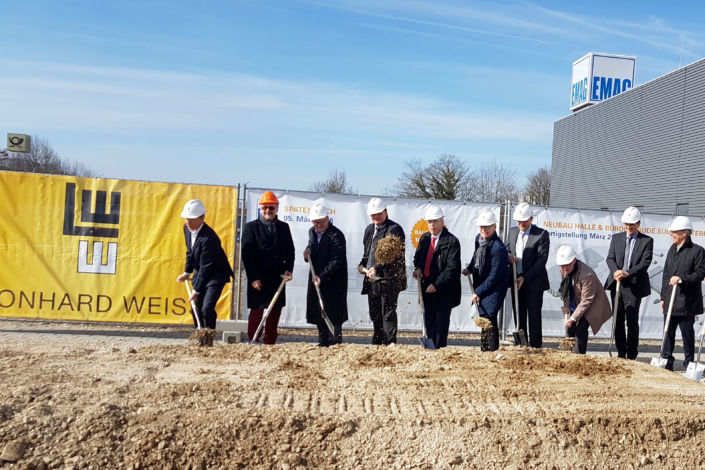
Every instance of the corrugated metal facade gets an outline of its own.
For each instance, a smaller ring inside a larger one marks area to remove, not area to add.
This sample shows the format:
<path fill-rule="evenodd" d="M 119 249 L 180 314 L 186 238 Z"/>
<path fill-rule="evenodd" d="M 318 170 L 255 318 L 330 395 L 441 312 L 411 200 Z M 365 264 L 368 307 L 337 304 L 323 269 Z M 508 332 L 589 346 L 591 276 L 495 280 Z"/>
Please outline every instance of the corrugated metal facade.
<path fill-rule="evenodd" d="M 559 120 L 554 123 L 551 193 L 551 205 L 556 206 L 621 211 L 629 205 L 641 206 L 646 212 L 670 214 L 676 213 L 676 204 L 688 204 L 687 214 L 705 216 L 705 58 L 695 63 Z"/>

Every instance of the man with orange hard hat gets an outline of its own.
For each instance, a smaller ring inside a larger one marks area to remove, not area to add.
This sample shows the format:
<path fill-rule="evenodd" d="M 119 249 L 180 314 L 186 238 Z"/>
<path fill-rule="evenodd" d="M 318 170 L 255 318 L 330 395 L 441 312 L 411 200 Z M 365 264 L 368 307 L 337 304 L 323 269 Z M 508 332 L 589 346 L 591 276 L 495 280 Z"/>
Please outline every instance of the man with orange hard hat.
<path fill-rule="evenodd" d="M 248 336 L 250 340 L 259 340 L 262 334 L 257 338 L 253 338 L 264 313 L 282 282 L 282 276 L 290 277 L 293 270 L 295 251 L 289 225 L 277 218 L 279 201 L 273 191 L 265 191 L 259 199 L 259 215 L 257 219 L 246 224 L 243 230 L 241 245 L 242 262 L 247 275 L 247 304 L 250 311 L 248 322 Z M 266 320 L 262 342 L 266 344 L 275 344 L 277 337 L 277 328 L 282 309 L 286 302 L 285 287 L 275 302 Z"/>

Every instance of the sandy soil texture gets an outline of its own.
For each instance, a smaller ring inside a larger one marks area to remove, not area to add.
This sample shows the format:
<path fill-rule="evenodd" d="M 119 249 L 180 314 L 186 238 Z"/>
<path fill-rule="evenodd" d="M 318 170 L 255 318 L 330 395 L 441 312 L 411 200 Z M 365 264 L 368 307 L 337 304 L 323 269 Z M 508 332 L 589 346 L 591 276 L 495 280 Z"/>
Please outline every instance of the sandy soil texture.
<path fill-rule="evenodd" d="M 144 345 L 125 338 L 111 340 L 69 336 L 39 341 L 4 340 L 0 348 L 0 468 L 120 468 L 199 469 L 222 468 L 370 468 L 600 469 L 604 468 L 705 469 L 705 386 L 676 374 L 635 362 L 554 351 L 510 347 L 491 353 L 474 348 L 451 347 L 436 352 L 409 345 L 382 347 L 347 344 L 322 349 L 308 343 L 289 343 L 270 347 L 235 344 L 201 348 L 186 343 Z"/>

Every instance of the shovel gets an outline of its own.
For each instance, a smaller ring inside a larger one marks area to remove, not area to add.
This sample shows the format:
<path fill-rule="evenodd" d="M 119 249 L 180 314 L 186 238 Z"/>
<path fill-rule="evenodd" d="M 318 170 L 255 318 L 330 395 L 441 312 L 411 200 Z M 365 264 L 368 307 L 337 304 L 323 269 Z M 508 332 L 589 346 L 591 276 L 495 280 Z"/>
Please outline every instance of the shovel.
<path fill-rule="evenodd" d="M 433 339 L 427 337 L 427 333 L 425 323 L 425 309 L 422 294 L 422 289 L 421 280 L 417 278 L 418 286 L 418 290 L 419 302 L 422 319 L 422 336 L 419 338 L 421 343 L 425 349 L 436 350 Z"/>
<path fill-rule="evenodd" d="M 527 346 L 528 342 L 527 341 L 526 334 L 524 330 L 518 328 L 518 312 L 519 308 L 518 289 L 516 283 L 517 280 L 516 263 L 512 263 L 513 275 L 514 306 L 513 317 L 515 327 L 515 331 L 512 333 L 515 345 Z"/>
<path fill-rule="evenodd" d="M 195 319 L 196 320 L 197 330 L 201 330 L 202 329 L 199 317 L 199 315 L 197 307 L 195 301 L 191 300 L 191 306 L 193 310 Z M 189 297 L 190 298 L 192 294 L 192 290 L 190 286 L 190 282 L 188 279 L 184 282 L 186 287 L 187 293 Z"/>
<path fill-rule="evenodd" d="M 478 305 L 479 304 L 475 303 L 470 305 L 472 306 L 471 307 L 470 316 L 473 320 L 478 317 L 479 317 L 479 310 Z M 472 275 L 469 271 L 467 276 L 471 293 L 471 297 L 475 295 L 474 288 L 472 282 Z"/>
<path fill-rule="evenodd" d="M 662 357 L 666 336 L 669 326 L 676 293 L 679 284 L 673 285 L 673 287 L 669 305 L 666 318 L 664 329 L 664 333 L 660 352 L 660 356 L 657 358 L 655 357 L 651 359 L 651 365 L 660 368 L 665 369 L 667 365 L 668 359 Z"/>
<path fill-rule="evenodd" d="M 274 306 L 286 283 L 292 279 L 292 277 L 287 275 L 281 275 L 282 281 L 266 310 L 264 313 L 262 318 L 250 343 L 253 344 L 257 344 L 257 339 L 266 322 L 266 320 Z"/>
<path fill-rule="evenodd" d="M 703 339 L 705 336 L 705 321 L 703 327 L 700 333 L 700 342 L 698 350 L 697 360 L 694 362 L 690 362 L 686 370 L 685 377 L 699 382 L 702 378 L 705 371 L 705 364 L 700 363 L 701 354 L 703 343 Z"/>
<path fill-rule="evenodd" d="M 312 282 L 314 285 L 317 295 L 321 312 L 321 316 L 323 319 L 332 336 L 335 338 L 335 334 L 334 327 L 332 323 L 326 313 L 324 307 L 323 300 L 321 295 L 320 288 L 316 283 L 313 283 L 313 278 L 316 277 L 315 271 L 313 265 L 312 259 L 309 259 L 309 265 L 312 278 Z"/>
<path fill-rule="evenodd" d="M 608 350 L 609 357 L 612 357 L 612 353 L 611 350 L 613 343 L 615 335 L 615 331 L 617 319 L 617 312 L 619 296 L 620 294 L 621 280 L 617 280 L 615 295 L 613 303 L 613 308 L 612 327 L 610 340 Z"/>
<path fill-rule="evenodd" d="M 575 347 L 576 341 L 574 337 L 570 337 L 569 332 L 569 327 L 565 327 L 565 338 L 560 339 L 558 349 L 561 351 L 573 351 Z M 570 317 L 569 313 L 564 313 L 564 321 L 567 322 Z"/>

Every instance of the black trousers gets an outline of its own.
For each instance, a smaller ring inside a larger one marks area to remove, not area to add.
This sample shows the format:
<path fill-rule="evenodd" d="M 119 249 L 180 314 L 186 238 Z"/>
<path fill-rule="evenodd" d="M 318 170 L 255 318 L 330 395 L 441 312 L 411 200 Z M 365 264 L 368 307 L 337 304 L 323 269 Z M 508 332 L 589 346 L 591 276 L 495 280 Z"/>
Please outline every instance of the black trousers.
<path fill-rule="evenodd" d="M 492 328 L 489 330 L 483 330 L 481 336 L 481 350 L 486 351 L 495 351 L 499 349 L 499 336 L 498 319 L 497 312 L 494 312 L 494 315 L 490 316 L 482 313 L 480 313 L 480 317 L 488 319 L 492 324 Z"/>
<path fill-rule="evenodd" d="M 368 299 L 369 313 L 374 329 L 372 340 L 372 344 L 378 345 L 396 343 L 398 321 L 396 312 L 399 292 L 389 287 L 386 282 L 371 282 L 368 291 Z"/>
<path fill-rule="evenodd" d="M 317 324 L 319 346 L 330 346 L 336 344 L 342 343 L 342 324 L 334 324 L 333 326 L 335 335 L 332 335 L 327 325 L 323 319 L 321 318 Z"/>
<path fill-rule="evenodd" d="M 667 359 L 666 369 L 673 370 L 673 365 L 676 358 L 672 355 L 675 345 L 676 328 L 680 328 L 683 344 L 684 355 L 685 357 L 683 365 L 685 367 L 694 360 L 695 341 L 694 324 L 694 317 L 690 316 L 672 316 L 669 323 L 668 329 L 664 337 L 663 344 L 663 350 L 660 357 Z M 665 324 L 665 316 L 664 318 L 664 326 Z"/>
<path fill-rule="evenodd" d="M 215 308 L 218 300 L 226 283 L 224 282 L 211 282 L 205 287 L 205 292 L 201 292 L 198 296 L 195 303 L 199 313 L 199 319 L 202 327 L 211 329 L 215 329 L 216 325 L 217 315 Z M 196 320 L 193 310 L 190 311 L 194 321 L 194 326 L 198 326 Z"/>
<path fill-rule="evenodd" d="M 577 322 L 572 324 L 570 328 L 568 328 L 568 337 L 576 337 L 576 342 L 574 352 L 580 354 L 586 354 L 588 340 L 589 328 L 589 324 L 583 315 Z"/>
<path fill-rule="evenodd" d="M 542 348 L 542 319 L 541 314 L 543 302 L 543 291 L 529 290 L 525 284 L 518 291 L 518 302 L 519 306 L 518 317 L 518 328 L 522 330 L 527 334 L 530 347 L 538 348 Z M 514 288 L 511 289 L 512 301 L 512 309 L 514 310 L 515 306 L 514 295 Z M 527 327 L 527 316 L 528 318 L 528 330 Z"/>
<path fill-rule="evenodd" d="M 636 298 L 629 292 L 620 292 L 619 300 L 617 306 L 617 310 L 615 322 L 615 344 L 619 357 L 631 359 L 636 359 L 638 354 L 639 334 L 639 311 L 641 298 Z M 613 310 L 614 306 L 615 290 L 611 290 L 611 295 Z M 625 316 L 626 318 L 626 333 L 625 330 Z"/>
<path fill-rule="evenodd" d="M 436 348 L 446 347 L 450 320 L 451 308 L 444 307 L 440 293 L 427 294 L 424 292 L 422 296 L 424 304 L 424 319 L 428 338 L 432 339 Z M 422 282 L 422 287 L 425 291 L 426 286 Z"/>

